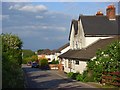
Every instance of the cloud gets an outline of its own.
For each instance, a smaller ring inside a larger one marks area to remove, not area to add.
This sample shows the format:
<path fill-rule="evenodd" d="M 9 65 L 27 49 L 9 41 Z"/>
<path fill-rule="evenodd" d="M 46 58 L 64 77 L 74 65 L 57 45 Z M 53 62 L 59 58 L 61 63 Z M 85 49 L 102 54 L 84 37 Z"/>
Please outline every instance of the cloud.
<path fill-rule="evenodd" d="M 0 15 L 0 20 L 9 19 L 9 15 Z"/>
<path fill-rule="evenodd" d="M 66 28 L 62 26 L 52 26 L 44 25 L 42 26 L 37 26 L 40 28 L 44 30 L 50 30 L 59 31 L 63 32 L 66 31 Z"/>
<path fill-rule="evenodd" d="M 55 37 L 53 36 L 49 37 L 51 36 L 47 37 L 43 37 L 43 40 L 50 41 L 48 40 L 56 41 L 60 40 L 64 40 L 68 37 L 64 36 L 60 35 L 62 36 L 59 36 Z"/>
<path fill-rule="evenodd" d="M 35 31 L 34 30 L 38 30 L 45 31 L 43 30 L 50 31 L 58 31 L 63 32 L 67 30 L 65 27 L 61 26 L 56 26 L 42 25 L 33 25 L 29 26 L 31 25 L 28 25 L 24 26 L 20 27 L 22 26 L 15 26 L 9 27 L 5 27 L 6 30 L 11 29 L 12 31 L 12 29 L 16 30 L 20 29 L 21 30 L 32 30 L 34 33 Z"/>
<path fill-rule="evenodd" d="M 16 4 L 11 6 L 10 5 L 9 10 L 17 10 L 21 11 L 34 12 L 42 12 L 47 10 L 47 7 L 44 5 L 32 5 L 28 4 L 30 5 L 24 5 Z"/>
<path fill-rule="evenodd" d="M 41 16 L 35 16 L 36 19 L 43 19 L 45 17 Z"/>
<path fill-rule="evenodd" d="M 3 10 L 2 14 L 4 15 L 3 25 L 2 27 L 3 33 L 11 33 L 16 34 L 22 39 L 24 43 L 24 47 L 26 48 L 30 48 L 33 50 L 40 48 L 48 48 L 53 49 L 51 48 L 56 48 L 61 45 L 59 44 L 61 43 L 65 43 L 68 39 L 69 28 L 69 24 L 71 20 L 71 16 L 62 12 L 57 11 L 53 11 L 49 9 L 48 8 L 50 7 L 45 5 L 45 9 L 44 7 L 44 3 L 8 3 L 3 3 Z M 36 10 L 31 10 L 34 8 Z M 7 20 L 8 19 L 10 20 Z"/>

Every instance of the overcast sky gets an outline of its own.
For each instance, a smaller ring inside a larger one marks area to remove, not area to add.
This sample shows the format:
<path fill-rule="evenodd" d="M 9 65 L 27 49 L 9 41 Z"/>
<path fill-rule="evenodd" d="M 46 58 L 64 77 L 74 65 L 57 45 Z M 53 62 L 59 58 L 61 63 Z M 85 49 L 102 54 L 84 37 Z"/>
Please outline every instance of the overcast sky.
<path fill-rule="evenodd" d="M 2 5 L 2 15 L 1 14 L 0 16 L 2 16 L 2 31 L 4 33 L 9 33 L 16 34 L 22 39 L 23 43 L 23 49 L 30 49 L 35 51 L 39 49 L 43 49 L 47 48 L 52 49 L 56 49 L 69 42 L 68 39 L 70 28 L 70 24 L 72 19 L 78 19 L 78 18 L 80 14 L 87 15 L 95 15 L 98 10 L 101 10 L 105 15 L 106 7 L 110 4 L 114 4 L 116 7 L 118 12 L 118 10 L 117 3 L 113 2 L 112 3 L 110 2 L 10 2 L 3 2 Z"/>

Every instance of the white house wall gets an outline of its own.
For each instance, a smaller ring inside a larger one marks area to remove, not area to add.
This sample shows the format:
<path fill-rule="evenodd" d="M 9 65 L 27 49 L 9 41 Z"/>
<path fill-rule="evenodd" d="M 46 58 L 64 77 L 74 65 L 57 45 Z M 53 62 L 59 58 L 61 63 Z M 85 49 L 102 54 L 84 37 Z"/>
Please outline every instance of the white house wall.
<path fill-rule="evenodd" d="M 103 39 L 110 38 L 112 37 L 85 37 L 85 47 L 86 47 L 95 42 L 99 40 L 99 39 Z"/>
<path fill-rule="evenodd" d="M 78 28 L 79 30 L 78 31 L 80 32 L 78 33 L 79 35 L 78 34 L 80 41 L 80 46 L 81 44 L 80 49 L 81 49 L 85 47 L 85 39 L 84 32 L 81 19 L 78 21 Z"/>
<path fill-rule="evenodd" d="M 75 63 L 75 71 L 81 73 L 82 74 L 85 69 L 86 71 L 87 62 L 83 61 L 79 61 L 79 65 L 76 65 Z"/>
<path fill-rule="evenodd" d="M 66 52 L 70 49 L 70 46 L 67 46 L 67 47 L 60 51 L 60 53 L 55 53 L 55 60 L 59 60 L 58 56 Z"/>
<path fill-rule="evenodd" d="M 68 72 L 66 73 L 70 72 L 70 69 L 68 67 L 68 59 L 63 59 L 64 65 L 63 64 L 64 68 L 64 72 Z"/>
<path fill-rule="evenodd" d="M 64 65 L 64 72 L 69 73 L 70 72 L 74 72 L 74 73 L 78 72 L 82 74 L 85 69 L 86 71 L 87 62 L 85 61 L 79 61 L 79 65 L 75 64 L 75 60 L 71 60 L 71 68 L 68 67 L 68 59 L 63 59 L 65 64 Z"/>
<path fill-rule="evenodd" d="M 72 28 L 70 36 L 70 49 L 73 49 L 74 45 L 73 46 L 74 42 L 74 35 L 75 33 L 73 24 L 72 23 Z"/>
<path fill-rule="evenodd" d="M 61 55 L 62 54 L 66 52 L 70 49 L 70 46 L 69 46 L 65 48 L 61 51 Z"/>
<path fill-rule="evenodd" d="M 74 24 L 72 24 L 72 28 L 70 38 L 70 49 L 80 49 L 85 47 L 85 38 L 83 29 L 81 20 L 79 21 L 78 22 L 78 30 L 77 35 L 75 35 Z"/>
<path fill-rule="evenodd" d="M 55 53 L 55 60 L 56 60 L 60 59 L 57 57 L 62 54 L 60 53 Z"/>
<path fill-rule="evenodd" d="M 46 58 L 51 60 L 47 61 L 50 62 L 54 59 L 55 59 L 55 55 L 45 55 Z"/>

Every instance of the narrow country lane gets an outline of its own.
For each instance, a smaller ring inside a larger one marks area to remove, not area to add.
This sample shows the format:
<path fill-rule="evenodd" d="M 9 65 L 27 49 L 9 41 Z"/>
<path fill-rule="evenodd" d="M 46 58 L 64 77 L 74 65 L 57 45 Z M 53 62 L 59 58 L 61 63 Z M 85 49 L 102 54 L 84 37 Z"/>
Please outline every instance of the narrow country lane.
<path fill-rule="evenodd" d="M 37 68 L 31 68 L 30 66 L 24 65 L 22 66 L 25 76 L 26 89 L 27 88 L 39 88 L 44 89 L 44 88 L 48 89 L 63 88 L 71 88 L 69 89 L 75 88 L 73 89 L 78 88 L 95 88 L 93 87 L 88 85 L 80 82 L 69 79 L 64 75 L 61 75 L 58 71 L 52 70 L 41 70 Z"/>

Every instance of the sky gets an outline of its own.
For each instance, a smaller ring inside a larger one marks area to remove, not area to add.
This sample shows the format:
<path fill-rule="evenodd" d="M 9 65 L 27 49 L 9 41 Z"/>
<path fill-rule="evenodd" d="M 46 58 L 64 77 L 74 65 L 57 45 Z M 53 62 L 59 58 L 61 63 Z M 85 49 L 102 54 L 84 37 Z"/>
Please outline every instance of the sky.
<path fill-rule="evenodd" d="M 26 2 L 9 2 L 9 0 L 5 2 L 2 2 L 2 13 L 0 16 L 3 19 L 0 19 L 1 22 L 2 20 L 2 33 L 10 33 L 15 34 L 19 36 L 23 42 L 23 49 L 30 49 L 34 51 L 38 50 L 39 49 L 45 49 L 47 48 L 53 50 L 53 49 L 57 49 L 63 45 L 69 42 L 68 38 L 69 36 L 70 26 L 72 19 L 78 19 L 80 14 L 85 15 L 95 15 L 98 10 L 101 10 L 105 15 L 106 11 L 106 7 L 111 4 L 113 4 L 115 5 L 117 10 L 115 11 L 118 11 L 118 7 L 117 2 L 28 2 L 30 0 L 26 0 L 28 1 Z"/>

